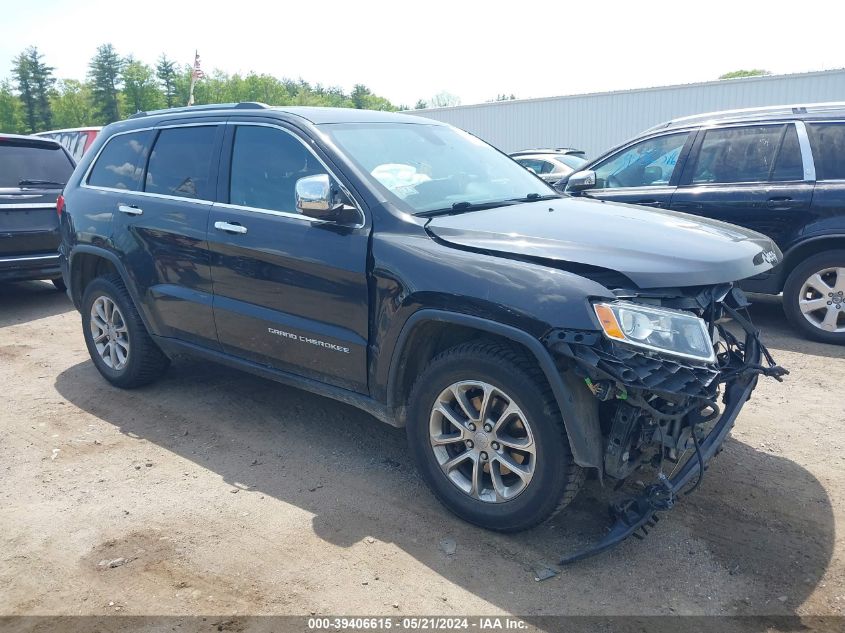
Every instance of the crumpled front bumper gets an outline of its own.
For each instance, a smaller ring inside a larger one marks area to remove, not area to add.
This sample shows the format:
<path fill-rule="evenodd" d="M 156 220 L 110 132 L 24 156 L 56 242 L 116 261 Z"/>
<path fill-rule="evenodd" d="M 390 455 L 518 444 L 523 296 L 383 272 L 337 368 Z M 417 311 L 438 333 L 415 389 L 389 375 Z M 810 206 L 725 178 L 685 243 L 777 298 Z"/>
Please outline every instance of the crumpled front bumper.
<path fill-rule="evenodd" d="M 657 513 L 672 508 L 681 493 L 695 480 L 693 488 L 697 487 L 707 463 L 720 449 L 761 375 L 772 377 L 780 381 L 788 371 L 778 365 L 760 340 L 759 332 L 742 312 L 748 305 L 742 294 L 732 294 L 727 302 L 720 302 L 720 314 L 730 317 L 744 332 L 744 341 L 721 323 L 712 324 L 720 338 L 716 364 L 702 365 L 640 351 L 631 347 L 613 343 L 596 333 L 553 330 L 544 337 L 544 342 L 562 366 L 583 378 L 597 399 L 604 402 L 624 402 L 656 420 L 674 421 L 687 429 L 689 441 L 695 446 L 695 454 L 668 476 L 662 470 L 663 458 L 660 459 L 656 481 L 639 494 L 614 505 L 611 510 L 615 520 L 608 533 L 598 542 L 583 550 L 564 557 L 560 564 L 570 563 L 599 553 L 619 543 L 631 535 L 640 536 L 658 521 Z M 622 480 L 634 471 L 620 471 L 614 458 L 626 450 L 606 443 L 605 457 L 617 472 L 607 471 L 608 475 Z M 675 402 L 683 408 L 660 411 L 649 404 L 649 398 L 662 399 L 673 407 Z M 703 439 L 695 432 L 698 427 L 711 429 Z M 665 450 L 662 430 L 659 450 Z M 635 468 L 639 462 L 631 462 L 630 467 Z"/>
<path fill-rule="evenodd" d="M 756 386 L 759 374 L 751 372 L 726 386 L 724 408 L 719 419 L 699 446 L 701 461 L 691 458 L 671 477 L 659 478 L 658 482 L 647 487 L 642 494 L 614 507 L 615 521 L 603 538 L 589 547 L 562 558 L 559 564 L 564 565 L 596 555 L 620 543 L 629 537 L 642 531 L 647 534 L 648 527 L 653 527 L 658 520 L 658 512 L 671 509 L 681 492 L 696 478 L 701 476 L 701 463 L 706 464 L 719 450 L 733 426 L 740 411 Z M 746 338 L 745 360 L 748 367 L 759 366 L 762 358 L 761 345 L 757 336 L 750 333 Z"/>

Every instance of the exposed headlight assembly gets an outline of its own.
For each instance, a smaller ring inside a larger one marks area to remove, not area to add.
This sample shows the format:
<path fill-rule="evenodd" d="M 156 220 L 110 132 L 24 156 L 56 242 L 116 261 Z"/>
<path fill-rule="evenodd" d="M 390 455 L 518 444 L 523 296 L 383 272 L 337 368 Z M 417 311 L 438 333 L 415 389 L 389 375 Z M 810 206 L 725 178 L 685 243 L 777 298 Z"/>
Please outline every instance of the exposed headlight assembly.
<path fill-rule="evenodd" d="M 604 303 L 594 303 L 594 309 L 606 337 L 641 348 L 664 354 L 705 362 L 714 362 L 716 357 L 712 341 L 705 321 L 694 315 L 683 311 L 654 307 L 628 302 L 619 301 Z"/>

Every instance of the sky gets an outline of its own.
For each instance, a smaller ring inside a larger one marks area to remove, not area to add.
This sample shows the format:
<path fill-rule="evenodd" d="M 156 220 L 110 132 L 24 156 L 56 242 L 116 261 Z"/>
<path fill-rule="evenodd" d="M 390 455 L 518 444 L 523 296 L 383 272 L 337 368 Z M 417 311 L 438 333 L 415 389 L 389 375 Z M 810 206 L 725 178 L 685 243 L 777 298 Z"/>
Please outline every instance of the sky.
<path fill-rule="evenodd" d="M 444 91 L 458 96 L 462 104 L 481 103 L 502 93 L 527 98 L 587 93 L 712 80 L 735 69 L 762 68 L 778 74 L 845 67 L 842 33 L 845 1 L 814 1 L 799 6 L 782 0 L 689 2 L 685 0 L 547 2 L 452 0 L 373 1 L 363 0 L 204 2 L 149 0 L 140 3 L 93 0 L 1 0 L 0 5 L 0 79 L 11 75 L 11 59 L 27 46 L 36 45 L 60 78 L 83 79 L 97 45 L 111 41 L 119 53 L 152 64 L 162 52 L 181 63 L 190 64 L 197 49 L 206 73 L 218 68 L 228 73 L 253 71 L 349 89 L 359 82 L 398 105 L 411 105 Z"/>

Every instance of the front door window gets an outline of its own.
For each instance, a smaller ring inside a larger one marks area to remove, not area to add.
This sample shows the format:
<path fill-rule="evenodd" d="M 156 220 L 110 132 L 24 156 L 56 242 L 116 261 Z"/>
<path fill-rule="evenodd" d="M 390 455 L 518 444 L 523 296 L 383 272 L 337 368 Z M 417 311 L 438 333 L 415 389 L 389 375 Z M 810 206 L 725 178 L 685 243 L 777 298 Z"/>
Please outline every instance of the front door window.
<path fill-rule="evenodd" d="M 595 168 L 596 176 L 596 189 L 624 188 L 668 185 L 673 174 L 681 151 L 687 139 L 688 133 L 684 132 L 647 139 L 634 145 L 611 157 Z"/>

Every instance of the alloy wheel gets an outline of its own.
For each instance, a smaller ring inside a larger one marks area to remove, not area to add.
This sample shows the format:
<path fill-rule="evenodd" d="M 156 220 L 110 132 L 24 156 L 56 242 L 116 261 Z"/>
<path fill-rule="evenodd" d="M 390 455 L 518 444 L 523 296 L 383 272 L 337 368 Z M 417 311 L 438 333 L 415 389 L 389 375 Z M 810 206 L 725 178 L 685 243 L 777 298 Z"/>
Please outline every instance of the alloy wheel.
<path fill-rule="evenodd" d="M 827 332 L 838 333 L 845 333 L 845 268 L 836 267 L 823 269 L 811 275 L 803 284 L 798 299 L 798 306 L 805 318 L 815 327 Z"/>
<path fill-rule="evenodd" d="M 431 410 L 429 432 L 433 453 L 443 472 L 452 484 L 473 498 L 487 503 L 499 503 L 511 500 L 524 491 L 529 484 L 536 470 L 536 447 L 529 422 L 520 408 L 509 395 L 499 388 L 482 381 L 461 381 L 451 385 L 441 392 Z"/>
<path fill-rule="evenodd" d="M 90 316 L 90 329 L 93 342 L 99 356 L 105 365 L 114 370 L 122 370 L 128 362 L 130 350 L 130 345 L 127 325 L 121 311 L 112 299 L 107 296 L 100 296 L 92 304 Z"/>

